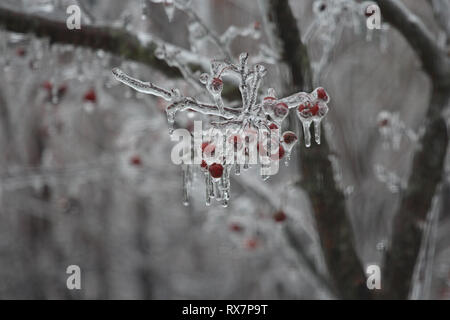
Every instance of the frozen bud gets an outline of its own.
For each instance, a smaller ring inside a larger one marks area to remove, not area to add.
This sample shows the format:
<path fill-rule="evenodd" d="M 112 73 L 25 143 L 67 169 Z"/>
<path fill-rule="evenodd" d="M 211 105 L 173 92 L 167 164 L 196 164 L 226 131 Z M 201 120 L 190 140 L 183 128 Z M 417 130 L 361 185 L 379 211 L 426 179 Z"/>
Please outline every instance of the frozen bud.
<path fill-rule="evenodd" d="M 164 47 L 157 47 L 155 50 L 154 55 L 155 53 L 156 58 L 160 59 L 164 59 L 166 56 L 166 51 Z"/>
<path fill-rule="evenodd" d="M 200 75 L 199 79 L 201 83 L 205 84 L 207 83 L 209 79 L 209 75 L 206 73 L 204 73 Z"/>
<path fill-rule="evenodd" d="M 267 115 L 273 116 L 273 112 L 274 106 L 276 102 L 276 98 L 272 96 L 266 96 L 263 100 L 262 104 L 263 110 Z"/>
<path fill-rule="evenodd" d="M 211 82 L 209 87 L 210 91 L 214 94 L 218 94 L 222 92 L 223 86 L 223 81 L 219 78 L 213 78 Z"/>
<path fill-rule="evenodd" d="M 287 104 L 280 102 L 281 103 L 277 103 L 273 108 L 273 119 L 280 123 L 281 122 L 285 119 L 289 112 L 289 108 Z"/>
<path fill-rule="evenodd" d="M 173 96 L 172 101 L 175 97 L 175 99 L 177 98 L 181 98 L 182 95 L 181 94 L 180 90 L 176 88 L 173 88 L 172 90 L 171 88 L 172 98 Z"/>
<path fill-rule="evenodd" d="M 239 60 L 242 64 L 242 62 L 247 60 L 249 55 L 247 52 L 244 52 L 240 54 L 239 56 Z"/>
<path fill-rule="evenodd" d="M 255 67 L 256 72 L 262 76 L 264 76 L 266 73 L 266 69 L 263 65 L 257 64 Z"/>
<path fill-rule="evenodd" d="M 325 1 L 315 1 L 313 5 L 313 11 L 315 14 L 319 14 L 323 12 L 327 9 L 327 3 L 326 5 Z"/>

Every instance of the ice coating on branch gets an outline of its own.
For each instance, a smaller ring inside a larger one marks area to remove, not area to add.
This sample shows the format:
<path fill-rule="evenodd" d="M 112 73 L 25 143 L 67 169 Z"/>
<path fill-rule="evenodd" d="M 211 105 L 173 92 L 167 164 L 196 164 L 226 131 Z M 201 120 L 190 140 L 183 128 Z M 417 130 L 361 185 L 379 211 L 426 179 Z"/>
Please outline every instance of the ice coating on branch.
<path fill-rule="evenodd" d="M 186 1 L 178 0 L 151 0 L 151 2 L 161 4 L 163 5 L 164 9 L 169 21 L 172 21 L 174 16 L 176 3 L 177 4 L 179 4 L 181 6 L 186 3 Z"/>
<path fill-rule="evenodd" d="M 406 127 L 405 123 L 401 121 L 400 116 L 398 112 L 391 112 L 384 110 L 378 114 L 377 119 L 377 125 L 381 136 L 383 140 L 383 146 L 386 148 L 392 147 L 393 150 L 399 150 L 403 135 L 405 136 L 411 141 L 416 143 L 419 139 L 419 134 L 410 129 Z"/>
<path fill-rule="evenodd" d="M 376 6 L 375 1 L 341 0 L 315 0 L 313 3 L 313 19 L 311 23 L 302 38 L 304 43 L 308 45 L 314 41 L 320 43 L 321 51 L 315 56 L 319 57 L 311 62 L 316 79 L 320 80 L 326 71 L 327 68 L 330 64 L 331 58 L 335 48 L 340 42 L 341 38 L 347 29 L 353 29 L 354 34 L 366 34 L 366 38 L 369 42 L 375 35 L 379 40 L 380 46 L 382 50 L 386 47 L 386 36 L 388 28 L 388 24 L 381 22 L 380 29 L 371 30 L 367 26 L 367 20 L 370 15 L 366 10 L 370 6 Z"/>
<path fill-rule="evenodd" d="M 328 108 L 327 103 L 330 101 L 328 93 L 324 89 L 320 87 L 315 90 L 311 95 L 298 106 L 297 111 L 297 115 L 300 120 L 302 124 L 303 128 L 305 143 L 305 147 L 310 147 L 311 143 L 311 124 L 314 124 L 315 140 L 316 144 L 320 144 L 321 128 L 321 122 L 328 112 Z"/>
<path fill-rule="evenodd" d="M 290 154 L 298 139 L 297 135 L 293 132 L 291 131 L 287 131 L 285 132 L 284 132 L 281 138 L 281 143 L 286 153 L 285 158 L 285 162 L 286 166 L 287 166 L 290 159 Z"/>
<path fill-rule="evenodd" d="M 259 98 L 259 89 L 267 70 L 261 64 L 249 65 L 249 53 L 242 53 L 236 63 L 218 59 L 211 61 L 209 73 L 198 74 L 193 87 L 203 86 L 204 98 L 210 98 L 209 102 L 182 95 L 178 89 L 168 89 L 133 78 L 116 67 L 111 71 L 117 80 L 142 93 L 158 96 L 169 102 L 166 111 L 169 130 L 169 134 L 174 134 L 177 112 L 191 111 L 212 117 L 205 127 L 203 123 L 197 131 L 194 123 L 194 144 L 189 143 L 180 160 L 182 170 L 183 202 L 186 206 L 189 202 L 189 191 L 195 171 L 200 171 L 204 177 L 205 189 L 205 204 L 210 206 L 212 198 L 225 207 L 229 205 L 231 188 L 230 178 L 233 171 L 235 175 L 241 174 L 241 168 L 245 170 L 259 164 L 261 178 L 265 181 L 278 171 L 278 164 L 281 159 L 288 163 L 294 146 L 299 138 L 293 131 L 286 131 L 281 135 L 280 130 L 291 109 L 295 108 L 298 116 L 303 126 L 306 146 L 310 146 L 311 140 L 309 128 L 313 122 L 315 126 L 315 141 L 320 145 L 320 123 L 328 111 L 329 94 L 323 89 L 319 87 L 311 93 L 299 92 L 284 98 L 278 97 L 274 89 L 268 89 L 267 93 Z M 242 101 L 241 107 L 229 107 L 222 98 L 225 76 L 235 78 L 239 84 Z M 189 71 L 187 66 L 179 63 L 174 53 L 161 45 L 155 52 L 158 58 L 165 59 L 169 64 L 177 65 L 190 84 L 194 74 Z"/>

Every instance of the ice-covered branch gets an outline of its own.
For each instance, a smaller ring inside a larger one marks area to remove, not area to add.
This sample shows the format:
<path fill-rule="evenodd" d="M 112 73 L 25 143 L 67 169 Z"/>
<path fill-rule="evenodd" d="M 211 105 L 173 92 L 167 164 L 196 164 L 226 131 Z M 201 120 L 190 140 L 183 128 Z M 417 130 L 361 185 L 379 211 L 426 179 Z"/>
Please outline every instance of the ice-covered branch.
<path fill-rule="evenodd" d="M 177 68 L 171 67 L 166 62 L 156 58 L 154 52 L 157 47 L 155 43 L 150 42 L 145 45 L 134 35 L 124 30 L 115 28 L 85 25 L 79 30 L 68 30 L 65 21 L 58 21 L 30 14 L 21 13 L 5 8 L 0 8 L 0 27 L 12 32 L 23 33 L 32 33 L 38 37 L 50 39 L 50 43 L 70 44 L 95 49 L 100 49 L 127 59 L 145 64 L 162 72 L 167 76 L 172 77 L 180 77 L 181 75 Z"/>
<path fill-rule="evenodd" d="M 330 149 L 324 136 L 320 147 L 314 146 L 307 151 L 302 145 L 300 155 L 300 169 L 303 177 L 302 186 L 309 195 L 314 213 L 327 267 L 340 296 L 346 298 L 366 298 L 371 296 L 365 286 L 365 275 L 355 248 L 351 224 L 347 217 L 344 195 L 335 182 L 331 163 L 329 159 Z M 292 92 L 297 89 L 304 90 L 312 87 L 312 77 L 310 64 L 306 46 L 302 43 L 296 20 L 287 0 L 261 0 L 260 2 L 266 16 L 266 21 L 273 36 L 272 43 L 280 48 L 283 62 L 287 64 L 292 73 Z"/>
<path fill-rule="evenodd" d="M 383 18 L 396 27 L 407 40 L 421 59 L 424 69 L 429 76 L 432 83 L 431 99 L 425 119 L 425 130 L 419 141 L 420 146 L 414 154 L 410 174 L 406 188 L 402 194 L 398 211 L 394 219 L 391 243 L 386 253 L 384 272 L 385 286 L 382 293 L 384 298 L 406 299 L 410 293 L 412 277 L 420 248 L 427 215 L 431 208 L 432 200 L 436 190 L 442 179 L 444 167 L 444 161 L 448 146 L 448 129 L 442 111 L 450 106 L 450 62 L 444 51 L 439 46 L 421 20 L 416 16 L 399 0 L 377 0 L 382 12 Z"/>
<path fill-rule="evenodd" d="M 424 23 L 399 0 L 375 0 L 381 9 L 382 17 L 399 31 L 405 38 L 418 55 L 422 63 L 424 70 L 433 78 L 439 79 L 439 81 L 449 81 L 446 77 L 450 69 L 450 63 L 448 58 L 445 53 L 435 40 L 433 36 Z"/>

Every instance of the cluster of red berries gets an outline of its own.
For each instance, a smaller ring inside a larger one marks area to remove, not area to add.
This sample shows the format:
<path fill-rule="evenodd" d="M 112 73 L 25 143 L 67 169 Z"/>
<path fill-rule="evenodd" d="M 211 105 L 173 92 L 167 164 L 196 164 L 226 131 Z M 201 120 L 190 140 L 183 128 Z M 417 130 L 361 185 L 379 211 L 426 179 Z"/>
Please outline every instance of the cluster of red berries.
<path fill-rule="evenodd" d="M 66 84 L 61 84 L 57 89 L 56 94 L 58 98 L 60 98 L 64 96 L 67 91 L 68 88 Z M 49 97 L 51 97 L 53 93 L 53 84 L 49 81 L 45 81 L 42 85 L 42 86 L 47 92 Z"/>
<path fill-rule="evenodd" d="M 318 101 L 311 102 L 311 101 L 306 102 L 299 105 L 298 110 L 298 111 L 302 116 L 306 118 L 319 115 L 320 117 L 320 103 L 323 102 L 327 103 L 329 101 L 329 97 L 324 89 L 320 87 L 316 91 L 316 96 Z"/>

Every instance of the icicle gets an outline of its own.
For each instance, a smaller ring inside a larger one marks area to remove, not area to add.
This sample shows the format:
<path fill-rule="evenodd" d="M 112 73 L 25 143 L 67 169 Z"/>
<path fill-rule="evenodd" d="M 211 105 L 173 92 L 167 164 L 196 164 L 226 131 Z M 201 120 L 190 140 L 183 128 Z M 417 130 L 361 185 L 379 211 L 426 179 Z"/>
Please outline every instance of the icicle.
<path fill-rule="evenodd" d="M 173 3 L 173 1 L 166 0 L 164 3 L 164 9 L 170 23 L 173 19 L 175 11 L 175 7 Z"/>
<path fill-rule="evenodd" d="M 219 183 L 220 185 L 220 178 L 218 179 L 212 178 L 213 182 L 214 192 L 214 196 L 217 201 L 221 201 L 223 198 L 222 190 L 221 189 Z"/>
<path fill-rule="evenodd" d="M 305 144 L 306 147 L 310 147 L 311 145 L 311 136 L 310 129 L 311 121 L 309 120 L 304 120 L 303 122 L 302 120 L 302 125 L 304 134 Z"/>
<path fill-rule="evenodd" d="M 142 20 L 146 20 L 147 18 L 147 12 L 148 8 L 147 4 L 147 0 L 141 0 L 141 18 Z"/>
<path fill-rule="evenodd" d="M 188 165 L 184 164 L 182 166 L 182 177 L 183 195 L 183 204 L 184 206 L 188 206 L 189 204 L 188 189 L 189 183 L 189 169 Z"/>
<path fill-rule="evenodd" d="M 315 119 L 317 120 L 313 120 L 314 124 L 315 136 L 315 141 L 319 146 L 321 142 L 320 136 L 321 138 L 321 119 Z"/>
<path fill-rule="evenodd" d="M 168 124 L 169 135 L 172 135 L 174 131 L 175 115 L 175 111 L 173 110 L 166 109 L 167 120 Z"/>
<path fill-rule="evenodd" d="M 205 185 L 206 195 L 206 199 L 205 203 L 207 207 L 208 206 L 211 204 L 211 194 L 212 190 L 211 189 L 211 185 L 210 180 L 211 178 L 208 172 L 206 172 L 204 173 L 205 179 Z"/>
<path fill-rule="evenodd" d="M 247 53 L 242 53 L 237 64 L 222 60 L 211 60 L 210 73 L 197 74 L 190 71 L 186 63 L 192 58 L 178 57 L 181 51 L 173 47 L 161 43 L 155 51 L 156 58 L 163 59 L 171 66 L 177 67 L 184 77 L 195 82 L 194 88 L 199 89 L 193 97 L 199 97 L 200 89 L 208 91 L 215 103 L 201 102 L 195 98 L 183 95 L 179 89 L 165 89 L 151 83 L 132 78 L 117 68 L 112 69 L 114 77 L 136 91 L 160 97 L 169 102 L 166 111 L 169 133 L 173 135 L 176 116 L 178 112 L 191 112 L 214 117 L 210 127 L 203 132 L 202 157 L 201 169 L 204 175 L 205 185 L 205 203 L 210 206 L 212 197 L 226 207 L 230 198 L 230 175 L 234 164 L 234 173 L 238 176 L 241 172 L 241 165 L 244 171 L 258 161 L 256 154 L 250 154 L 249 146 L 253 149 L 263 133 L 262 141 L 268 143 L 261 152 L 266 152 L 267 162 L 260 157 L 260 174 L 263 180 L 270 178 L 273 162 L 284 157 L 287 166 L 294 145 L 299 138 L 292 132 L 285 132 L 280 142 L 279 130 L 291 108 L 297 108 L 297 115 L 302 123 L 306 147 L 311 145 L 310 125 L 314 122 L 316 143 L 320 144 L 320 122 L 328 111 L 329 96 L 323 88 L 318 88 L 311 93 L 299 92 L 285 98 L 277 98 L 274 88 L 269 89 L 266 96 L 262 101 L 258 100 L 258 89 L 266 71 L 262 65 L 248 66 L 249 57 Z M 242 97 L 241 107 L 232 105 L 225 106 L 221 96 L 223 88 L 222 76 L 233 76 L 239 80 L 239 87 Z M 189 205 L 189 188 L 191 184 L 192 167 L 187 165 L 191 158 L 183 160 L 183 204 Z M 164 2 L 168 8 L 181 8 L 178 1 L 150 0 L 159 3 Z M 215 148 L 214 155 L 210 149 L 210 157 L 206 149 L 208 145 Z M 228 36 L 237 30 L 230 29 Z M 270 132 L 270 138 L 264 136 Z M 276 137 L 271 133 L 276 130 Z"/>
<path fill-rule="evenodd" d="M 286 168 L 289 164 L 290 159 L 292 151 L 292 150 L 298 139 L 295 133 L 291 131 L 286 131 L 285 133 L 284 131 L 281 141 L 281 143 L 285 151 L 285 157 L 284 155 L 285 161 Z"/>

